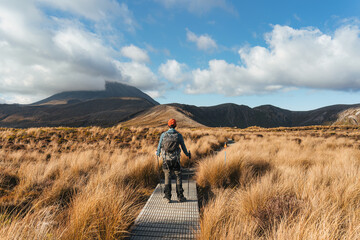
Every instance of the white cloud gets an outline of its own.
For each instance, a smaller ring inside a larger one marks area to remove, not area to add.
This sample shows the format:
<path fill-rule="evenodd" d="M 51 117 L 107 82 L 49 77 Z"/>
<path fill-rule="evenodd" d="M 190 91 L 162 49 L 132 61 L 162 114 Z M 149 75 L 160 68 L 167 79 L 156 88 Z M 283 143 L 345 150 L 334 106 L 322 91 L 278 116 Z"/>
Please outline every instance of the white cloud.
<path fill-rule="evenodd" d="M 206 34 L 198 36 L 194 33 L 187 29 L 186 28 L 187 35 L 187 39 L 188 41 L 196 43 L 198 49 L 205 51 L 210 50 L 216 49 L 217 48 L 217 44 L 216 43 L 210 36 Z"/>
<path fill-rule="evenodd" d="M 163 92 L 164 91 L 156 90 L 153 90 L 149 91 L 143 91 L 151 97 L 154 98 L 158 98 L 162 96 Z"/>
<path fill-rule="evenodd" d="M 131 11 L 130 11 L 125 3 L 120 3 L 116 1 L 110 0 L 63 0 L 59 1 L 49 0 L 35 0 L 38 2 L 54 8 L 86 18 L 93 21 L 100 22 L 112 20 L 125 25 L 129 31 L 134 31 L 137 26 L 136 22 Z"/>
<path fill-rule="evenodd" d="M 109 45 L 107 37 L 100 31 L 91 31 L 81 22 L 83 17 L 87 17 L 95 20 L 102 15 L 96 11 L 95 4 L 99 4 L 98 11 L 104 11 L 109 18 L 113 12 L 106 12 L 106 8 L 101 3 L 119 4 L 114 1 L 90 1 L 89 5 L 94 5 L 88 16 L 83 16 L 81 10 L 81 6 L 72 6 L 70 1 L 47 1 L 53 8 L 60 7 L 65 11 L 71 11 L 74 15 L 69 18 L 57 18 L 46 16 L 38 7 L 38 0 L 30 0 L 28 1 L 14 1 L 0 2 L 0 95 L 8 102 L 28 103 L 61 91 L 80 90 L 96 90 L 103 89 L 105 80 L 126 82 L 144 90 L 156 90 L 160 84 L 155 75 L 145 64 L 128 63 L 129 65 L 134 64 L 132 68 L 128 66 L 119 67 L 122 63 L 118 61 L 120 53 Z M 130 72 L 138 70 L 138 75 Z M 91 6 L 83 6 L 88 9 Z M 147 83 L 145 78 L 150 79 Z M 141 79 L 140 74 L 144 74 Z"/>
<path fill-rule="evenodd" d="M 237 12 L 232 8 L 234 7 L 225 0 L 155 0 L 155 1 L 160 3 L 166 7 L 167 8 L 184 8 L 190 12 L 196 14 L 200 15 L 208 12 L 215 8 L 220 8 L 233 13 Z"/>
<path fill-rule="evenodd" d="M 126 57 L 129 58 L 134 61 L 139 62 L 149 62 L 149 56 L 148 56 L 146 51 L 135 46 L 131 44 L 131 45 L 123 47 L 121 50 L 121 54 Z"/>
<path fill-rule="evenodd" d="M 187 80 L 188 76 L 188 74 L 186 72 L 187 68 L 188 68 L 186 64 L 180 63 L 175 60 L 167 60 L 167 62 L 163 64 L 160 65 L 159 70 L 160 75 L 161 75 L 169 81 L 175 83 L 181 83 Z"/>
<path fill-rule="evenodd" d="M 122 79 L 132 86 L 139 87 L 144 90 L 149 90 L 156 89 L 159 85 L 158 79 L 157 79 L 156 75 L 152 72 L 150 68 L 145 65 L 146 64 L 135 62 L 121 62 L 115 61 L 115 63 L 119 70 L 121 71 L 122 75 Z"/>
<path fill-rule="evenodd" d="M 60 30 L 56 32 L 52 39 L 57 47 L 60 49 L 63 54 L 76 58 L 80 58 L 95 59 L 102 58 L 100 59 L 105 60 L 107 56 L 111 53 L 111 49 L 105 46 L 101 39 L 95 34 L 89 32 L 83 29 L 68 27 L 68 28 Z"/>
<path fill-rule="evenodd" d="M 18 1 L 7 1 L 5 5 L 4 2 L 0 2 L 0 41 L 6 42 L 7 45 L 10 42 L 14 42 L 17 44 L 24 46 L 28 46 L 35 42 L 43 41 L 42 37 L 37 28 L 33 27 L 35 25 L 45 27 L 42 21 L 43 17 L 42 13 L 33 5 L 32 1 L 26 1 L 21 3 Z"/>
<path fill-rule="evenodd" d="M 259 46 L 243 48 L 238 51 L 243 65 L 235 65 L 222 60 L 210 60 L 208 69 L 196 69 L 192 71 L 192 81 L 187 88 L 187 93 L 220 93 L 226 95 L 240 95 L 262 93 L 297 88 L 327 89 L 336 90 L 360 90 L 360 31 L 358 25 L 348 25 L 340 27 L 331 35 L 323 33 L 318 29 L 314 28 L 295 29 L 285 26 L 275 25 L 272 31 L 266 35 L 267 48 Z"/>
<path fill-rule="evenodd" d="M 4 98 L 5 103 L 4 101 L 5 104 L 22 103 L 31 103 L 37 101 L 39 96 L 29 95 L 23 95 L 13 94 L 9 94 L 5 100 Z"/>

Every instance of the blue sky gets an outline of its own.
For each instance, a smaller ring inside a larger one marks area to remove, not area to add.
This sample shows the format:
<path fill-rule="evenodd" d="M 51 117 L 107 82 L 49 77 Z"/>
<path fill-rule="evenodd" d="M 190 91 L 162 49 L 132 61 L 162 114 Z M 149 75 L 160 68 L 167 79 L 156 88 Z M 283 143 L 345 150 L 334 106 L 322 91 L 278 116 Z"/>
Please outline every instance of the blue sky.
<path fill-rule="evenodd" d="M 247 105 L 251 107 L 267 104 L 293 110 L 308 110 L 334 104 L 349 104 L 360 103 L 360 16 L 360 2 L 355 0 L 335 1 L 275 1 L 257 0 L 253 1 L 205 0 L 131 0 L 124 1 L 110 0 L 0 0 L 0 77 L 0 103 L 30 103 L 61 91 L 103 89 L 105 81 L 117 81 L 135 86 L 149 94 L 161 103 L 182 103 L 203 106 L 215 105 L 228 102 Z"/>

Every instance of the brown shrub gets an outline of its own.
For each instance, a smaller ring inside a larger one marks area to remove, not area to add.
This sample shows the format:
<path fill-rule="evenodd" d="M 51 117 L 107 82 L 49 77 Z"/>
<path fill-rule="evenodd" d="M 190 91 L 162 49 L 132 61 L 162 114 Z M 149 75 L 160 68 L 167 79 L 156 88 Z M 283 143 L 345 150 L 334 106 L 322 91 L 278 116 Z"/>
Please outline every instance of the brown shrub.
<path fill-rule="evenodd" d="M 127 236 L 129 228 L 134 221 L 140 209 L 140 197 L 136 190 L 132 187 L 126 187 L 120 188 L 110 185 L 97 185 L 86 188 L 72 203 L 72 205 L 69 210 L 70 214 L 69 215 L 70 217 L 63 235 L 61 239 L 120 239 Z"/>
<path fill-rule="evenodd" d="M 265 205 L 261 206 L 252 213 L 252 215 L 258 222 L 258 235 L 263 235 L 267 231 L 271 231 L 279 222 L 285 218 L 294 217 L 300 212 L 302 201 L 298 199 L 294 193 L 286 193 L 282 195 L 276 195 L 267 200 Z"/>
<path fill-rule="evenodd" d="M 16 186 L 19 184 L 20 180 L 18 176 L 14 174 L 9 173 L 4 170 L 1 170 L 0 175 L 0 191 L 3 190 L 11 190 Z M 1 194 L 0 192 L 0 196 L 1 198 Z"/>
<path fill-rule="evenodd" d="M 265 173 L 271 169 L 271 164 L 264 160 L 253 160 L 249 157 L 248 159 L 243 156 L 234 155 L 227 158 L 226 163 L 222 153 L 224 152 L 220 152 L 217 156 L 208 158 L 200 162 L 197 167 L 196 175 L 195 177 L 198 185 L 203 188 L 207 187 L 216 188 L 225 188 L 232 187 L 246 186 L 251 183 L 259 177 L 263 176 Z M 236 150 L 233 149 L 229 154 L 235 154 Z"/>

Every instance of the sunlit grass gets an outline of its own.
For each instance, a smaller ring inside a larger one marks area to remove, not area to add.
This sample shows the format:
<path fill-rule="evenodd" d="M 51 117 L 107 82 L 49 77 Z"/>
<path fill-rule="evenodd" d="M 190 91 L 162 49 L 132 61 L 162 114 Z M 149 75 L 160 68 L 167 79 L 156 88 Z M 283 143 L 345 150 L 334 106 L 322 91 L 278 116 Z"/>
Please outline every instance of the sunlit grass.
<path fill-rule="evenodd" d="M 201 239 L 357 239 L 360 235 L 360 189 L 359 185 L 360 167 L 360 134 L 357 128 L 348 126 L 311 127 L 266 129 L 255 127 L 244 129 L 221 128 L 181 129 L 186 145 L 194 157 L 190 160 L 183 155 L 181 161 L 183 167 L 195 167 L 201 202 Z M 130 228 L 142 207 L 158 182 L 159 167 L 155 153 L 160 134 L 167 128 L 140 128 L 114 127 L 110 128 L 89 127 L 85 128 L 56 128 L 0 129 L 0 239 L 121 239 L 127 236 Z M 230 139 L 235 140 L 234 144 L 227 148 L 227 157 L 225 165 L 223 145 Z"/>
<path fill-rule="evenodd" d="M 360 152 L 357 138 L 329 136 L 323 133 L 324 137 L 303 136 L 299 142 L 294 135 L 287 134 L 280 136 L 264 132 L 262 137 L 255 135 L 249 140 L 239 139 L 237 143 L 227 149 L 227 160 L 224 164 L 224 151 L 213 157 L 202 160 L 199 164 L 196 177 L 198 185 L 207 193 L 205 206 L 202 210 L 201 227 L 202 231 L 199 239 L 360 239 L 360 212 L 359 208 L 360 200 Z M 304 133 L 298 132 L 297 138 Z"/>
<path fill-rule="evenodd" d="M 130 228 L 142 207 L 158 182 L 159 172 L 159 167 L 155 152 L 160 135 L 165 129 L 131 128 L 123 128 L 119 127 L 105 128 L 93 127 L 95 128 L 58 128 L 0 129 L 0 136 L 1 145 L 0 154 L 0 236 L 4 239 L 121 239 L 127 236 Z M 199 158 L 210 154 L 222 144 L 216 139 L 221 138 L 220 133 L 212 134 L 210 130 L 204 132 L 184 129 L 183 133 L 186 138 L 189 149 L 193 149 L 194 158 L 190 161 L 182 157 L 182 165 L 192 166 Z"/>

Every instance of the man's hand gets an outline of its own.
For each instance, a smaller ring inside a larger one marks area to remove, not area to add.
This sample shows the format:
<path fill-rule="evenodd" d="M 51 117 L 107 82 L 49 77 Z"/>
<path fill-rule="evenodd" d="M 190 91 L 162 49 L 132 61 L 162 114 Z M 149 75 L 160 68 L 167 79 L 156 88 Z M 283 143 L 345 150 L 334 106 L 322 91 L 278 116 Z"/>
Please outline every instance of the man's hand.
<path fill-rule="evenodd" d="M 189 150 L 188 158 L 191 159 L 191 152 Z"/>

